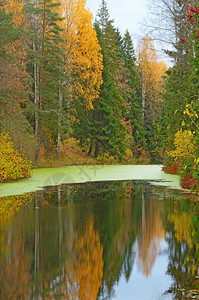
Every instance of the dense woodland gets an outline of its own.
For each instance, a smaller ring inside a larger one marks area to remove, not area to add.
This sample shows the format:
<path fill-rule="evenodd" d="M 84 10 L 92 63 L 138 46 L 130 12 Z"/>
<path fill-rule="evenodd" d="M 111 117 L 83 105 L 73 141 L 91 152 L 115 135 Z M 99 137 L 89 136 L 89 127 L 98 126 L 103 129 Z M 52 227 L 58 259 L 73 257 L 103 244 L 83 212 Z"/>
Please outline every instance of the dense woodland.
<path fill-rule="evenodd" d="M 86 0 L 63 0 L 59 2 L 51 0 L 34 1 L 0 0 L 0 149 L 0 182 L 30 176 L 32 166 L 47 166 L 89 163 L 164 163 L 166 172 L 181 174 L 183 187 L 197 189 L 199 180 L 199 134 L 198 130 L 199 96 L 199 5 L 196 1 L 158 0 L 160 9 L 166 12 L 164 16 L 171 29 L 173 35 L 172 50 L 164 50 L 174 63 L 169 69 L 164 62 L 160 60 L 151 38 L 147 33 L 139 42 L 136 51 L 129 30 L 122 34 L 111 19 L 106 2 L 102 0 L 95 21 L 86 5 Z"/>

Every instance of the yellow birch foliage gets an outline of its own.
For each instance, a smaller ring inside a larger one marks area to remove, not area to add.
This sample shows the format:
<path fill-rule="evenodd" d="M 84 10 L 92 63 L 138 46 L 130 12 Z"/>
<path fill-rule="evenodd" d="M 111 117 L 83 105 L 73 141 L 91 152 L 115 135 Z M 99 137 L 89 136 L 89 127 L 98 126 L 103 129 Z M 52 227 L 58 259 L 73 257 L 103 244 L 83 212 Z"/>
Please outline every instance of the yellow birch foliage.
<path fill-rule="evenodd" d="M 151 109 L 158 106 L 158 105 L 161 100 L 160 94 L 163 90 L 163 86 L 165 73 L 167 69 L 166 64 L 162 61 L 159 62 L 158 57 L 154 48 L 152 44 L 151 38 L 147 35 L 147 36 L 140 40 L 138 44 L 138 76 L 140 84 L 142 95 L 142 100 L 143 110 L 146 106 Z"/>
<path fill-rule="evenodd" d="M 193 158 L 197 155 L 195 155 L 196 149 L 196 142 L 194 138 L 193 133 L 189 130 L 184 130 L 184 132 L 181 128 L 175 135 L 174 141 L 175 149 L 175 150 L 169 152 L 169 155 L 173 157 L 176 161 L 179 161 L 184 160 L 188 158 Z"/>
<path fill-rule="evenodd" d="M 18 151 L 14 149 L 14 145 L 9 136 L 7 133 L 3 132 L 0 136 L 0 182 L 4 182 L 7 181 L 20 179 L 29 177 L 31 174 L 31 166 L 32 168 L 31 162 L 27 160 L 22 158 Z"/>
<path fill-rule="evenodd" d="M 24 23 L 25 19 L 25 15 L 23 9 L 24 1 L 22 0 L 5 0 L 4 3 L 4 8 L 7 13 L 12 13 L 12 18 L 14 26 L 19 27 L 21 27 Z"/>
<path fill-rule="evenodd" d="M 85 103 L 84 103 L 88 108 L 92 108 L 92 103 L 97 97 L 99 93 L 99 89 L 102 83 L 102 72 L 103 66 L 101 50 L 95 31 L 92 25 L 92 14 L 86 7 L 86 0 L 62 0 L 59 12 L 64 19 L 60 24 L 63 30 L 62 35 L 64 42 L 63 49 L 65 53 L 66 60 L 65 61 L 65 68 L 66 78 L 68 78 L 68 85 L 69 97 L 74 100 L 78 99 L 80 97 L 84 99 Z"/>

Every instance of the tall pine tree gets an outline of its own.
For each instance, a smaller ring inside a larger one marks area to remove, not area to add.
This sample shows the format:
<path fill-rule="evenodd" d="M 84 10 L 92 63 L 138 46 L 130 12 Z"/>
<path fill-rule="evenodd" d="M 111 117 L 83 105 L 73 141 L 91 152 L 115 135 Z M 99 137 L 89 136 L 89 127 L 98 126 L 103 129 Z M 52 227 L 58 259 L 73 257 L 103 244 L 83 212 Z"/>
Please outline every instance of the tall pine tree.
<path fill-rule="evenodd" d="M 56 11 L 60 3 L 55 3 L 51 0 L 44 0 L 37 3 L 27 2 L 25 6 L 27 18 L 29 19 L 28 25 L 29 35 L 29 48 L 28 52 L 30 60 L 30 65 L 31 75 L 33 80 L 34 106 L 35 133 L 38 144 L 37 157 L 39 154 L 41 139 L 41 131 L 48 131 L 55 141 L 59 140 L 59 136 L 61 123 L 60 118 L 63 110 L 62 103 L 62 97 L 65 92 L 65 89 L 63 84 L 64 80 L 64 71 L 63 67 L 64 61 L 64 53 L 61 48 L 63 41 L 60 34 L 61 30 L 59 23 L 62 20 Z M 58 149 L 60 146 L 58 143 Z"/>

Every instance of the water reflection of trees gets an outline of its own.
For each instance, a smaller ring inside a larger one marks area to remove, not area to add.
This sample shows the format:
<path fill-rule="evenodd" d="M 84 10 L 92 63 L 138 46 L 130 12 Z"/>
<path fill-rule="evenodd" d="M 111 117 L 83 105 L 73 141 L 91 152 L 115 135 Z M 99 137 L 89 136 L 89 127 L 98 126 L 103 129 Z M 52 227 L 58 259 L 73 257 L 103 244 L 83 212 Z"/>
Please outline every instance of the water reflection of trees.
<path fill-rule="evenodd" d="M 43 191 L 27 196 L 20 196 L 18 200 L 22 207 L 26 201 L 32 202 L 29 207 L 15 209 L 16 204 L 7 210 L 0 200 L 0 212 L 7 211 L 0 223 L 0 239 L 1 243 L 0 262 L 0 299 L 37 299 L 44 297 L 48 299 L 82 299 L 86 300 L 103 299 L 111 299 L 114 294 L 114 288 L 123 275 L 128 282 L 136 258 L 137 266 L 142 273 L 149 276 L 160 249 L 160 242 L 165 235 L 168 243 L 169 260 L 168 271 L 174 281 L 171 290 L 178 298 L 182 297 L 181 288 L 190 286 L 196 289 L 195 275 L 197 274 L 199 251 L 199 225 L 198 216 L 186 212 L 191 209 L 178 201 L 172 195 L 169 199 L 165 190 L 140 183 L 122 182 L 104 182 L 102 183 L 94 183 L 49 187 Z M 6 200 L 12 204 L 12 197 Z M 16 293 L 21 296 L 16 298 Z M 12 283 L 12 288 L 8 288 Z"/>
<path fill-rule="evenodd" d="M 1 265 L 0 282 L 0 299 L 8 299 L 12 300 L 21 299 L 29 299 L 30 295 L 29 285 L 30 281 L 30 262 L 29 255 L 24 248 L 21 240 L 18 240 L 13 246 L 12 251 L 7 258 Z"/>
<path fill-rule="evenodd" d="M 199 282 L 198 278 L 199 272 L 199 217 L 198 215 L 193 213 L 196 208 L 194 204 L 189 204 L 182 199 L 181 199 L 180 203 L 174 200 L 176 199 L 166 198 L 167 203 L 169 212 L 168 217 L 166 225 L 167 232 L 167 241 L 169 245 L 169 256 L 168 273 L 172 276 L 174 280 L 169 292 L 173 291 L 172 292 L 176 295 L 177 299 L 183 299 L 184 297 L 188 297 L 195 296 L 192 298 L 199 298 Z"/>
<path fill-rule="evenodd" d="M 140 222 L 140 228 L 138 232 L 138 253 L 137 262 L 138 268 L 141 272 L 147 276 L 150 276 L 152 268 L 155 262 L 160 249 L 160 245 L 164 238 L 165 232 L 163 226 L 161 212 L 161 208 L 158 199 L 154 197 L 146 192 L 142 192 L 142 222 Z"/>

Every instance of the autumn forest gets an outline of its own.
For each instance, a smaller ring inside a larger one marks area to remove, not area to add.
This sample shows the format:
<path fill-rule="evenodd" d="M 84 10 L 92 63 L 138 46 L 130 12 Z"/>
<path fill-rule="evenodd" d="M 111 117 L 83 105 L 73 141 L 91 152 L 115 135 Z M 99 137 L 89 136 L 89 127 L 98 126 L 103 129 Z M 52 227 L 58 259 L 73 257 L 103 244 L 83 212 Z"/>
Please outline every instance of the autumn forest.
<path fill-rule="evenodd" d="M 167 14 L 168 22 L 174 37 L 171 50 L 163 50 L 173 63 L 169 68 L 159 57 L 150 34 L 142 36 L 135 50 L 130 29 L 123 34 L 115 26 L 108 9 L 107 3 L 103 0 L 98 10 L 95 21 L 86 5 L 86 0 L 63 0 L 59 2 L 54 0 L 30 1 L 0 0 L 0 176 L 0 182 L 14 180 L 31 176 L 31 169 L 37 167 L 62 166 L 80 164 L 163 164 L 166 172 L 180 175 L 182 187 L 197 190 L 199 181 L 199 137 L 198 124 L 199 106 L 198 102 L 199 80 L 199 3 L 195 1 L 159 0 L 159 5 Z"/>

